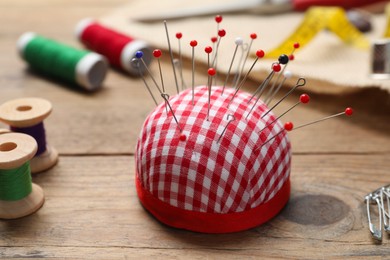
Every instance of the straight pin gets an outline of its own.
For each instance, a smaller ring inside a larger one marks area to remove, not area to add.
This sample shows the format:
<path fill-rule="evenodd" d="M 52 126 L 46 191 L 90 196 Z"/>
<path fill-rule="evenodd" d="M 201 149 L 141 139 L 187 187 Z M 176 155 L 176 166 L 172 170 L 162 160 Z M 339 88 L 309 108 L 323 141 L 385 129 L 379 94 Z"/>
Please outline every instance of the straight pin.
<path fill-rule="evenodd" d="M 266 95 L 265 96 L 264 102 L 267 104 L 272 92 L 274 91 L 276 85 L 280 80 L 280 79 L 286 68 L 288 64 L 289 60 L 288 56 L 284 54 L 283 54 L 279 56 L 278 61 L 280 64 L 284 65 L 281 71 L 278 75 L 276 79 L 273 83 L 271 87 L 269 89 Z"/>
<path fill-rule="evenodd" d="M 226 34 L 226 31 L 223 29 L 222 29 L 218 31 L 218 40 L 215 53 L 214 58 L 212 64 L 212 65 L 217 71 L 218 61 L 218 52 L 221 40 Z M 215 84 L 214 82 L 215 86 L 217 84 L 216 79 L 217 81 L 217 74 L 215 77 Z"/>
<path fill-rule="evenodd" d="M 293 123 L 291 122 L 286 122 L 284 126 L 284 129 L 282 129 L 277 133 L 275 135 L 268 139 L 260 146 L 253 150 L 256 151 L 261 148 L 272 140 L 285 131 L 291 131 L 293 128 Z"/>
<path fill-rule="evenodd" d="M 284 75 L 284 71 L 285 71 L 290 61 L 294 60 L 294 56 L 293 53 L 296 52 L 294 51 L 300 47 L 299 43 L 294 43 L 293 45 L 293 49 L 289 56 L 288 56 L 284 54 L 279 57 L 279 62 L 285 65 L 282 70 L 275 82 L 273 84 L 271 89 L 272 89 L 273 90 L 276 85 L 279 81 L 282 74 Z M 273 93 L 270 89 L 269 93 L 267 93 L 266 98 L 265 97 L 264 101 L 268 107 L 269 103 L 270 104 L 273 98 L 278 91 L 284 83 L 286 79 L 285 77 L 279 85 L 278 84 L 277 90 L 273 91 Z"/>
<path fill-rule="evenodd" d="M 165 89 L 164 84 L 162 71 L 160 62 L 160 58 L 162 54 L 161 50 L 157 49 L 156 48 L 153 52 L 153 56 L 157 59 L 158 63 L 159 70 L 161 82 L 162 88 L 162 92 L 165 93 Z"/>
<path fill-rule="evenodd" d="M 177 119 L 171 106 L 169 102 L 169 95 L 165 93 L 162 93 L 161 95 L 162 97 L 165 101 L 169 108 L 180 131 L 181 132 L 182 132 L 182 128 L 181 128 Z"/>
<path fill-rule="evenodd" d="M 141 69 L 140 68 L 139 59 L 137 58 L 133 58 L 131 61 L 133 68 L 134 66 L 137 70 L 138 69 L 139 74 L 144 83 L 155 104 L 157 106 L 158 104 L 149 86 L 146 81 Z"/>
<path fill-rule="evenodd" d="M 208 81 L 208 108 L 207 117 L 207 121 L 209 121 L 210 108 L 211 96 L 211 89 L 212 77 L 214 77 L 216 73 L 216 70 L 213 68 L 209 68 L 208 71 L 208 76 L 209 74 Z"/>
<path fill-rule="evenodd" d="M 153 75 L 144 61 L 142 57 L 143 57 L 143 52 L 141 51 L 137 51 L 135 56 L 140 60 L 141 60 L 141 61 L 144 66 L 146 70 L 150 76 L 156 87 L 161 94 L 162 92 L 162 91 L 159 86 Z"/>
<path fill-rule="evenodd" d="M 245 67 L 246 62 L 249 56 L 252 45 L 254 40 L 257 39 L 257 34 L 255 33 L 251 33 L 253 34 L 250 34 L 251 41 L 250 41 L 246 54 L 244 61 L 241 67 L 241 69 L 239 69 L 239 72 L 237 78 L 235 82 L 234 87 L 236 87 L 240 79 L 242 74 Z"/>
<path fill-rule="evenodd" d="M 178 62 L 179 72 L 181 80 L 181 89 L 183 90 L 187 88 L 187 87 L 184 80 L 183 73 L 183 63 L 181 47 L 181 42 L 182 34 L 183 33 L 179 32 L 177 34 L 176 32 L 176 37 L 178 40 L 179 58 Z"/>
<path fill-rule="evenodd" d="M 235 91 L 230 101 L 229 102 L 227 107 L 229 108 L 230 104 L 234 101 L 233 100 L 241 87 L 242 87 L 246 80 L 256 63 L 257 63 L 258 59 L 264 57 L 265 54 L 263 50 L 259 50 L 256 52 L 256 56 L 257 56 L 252 65 L 242 80 L 237 86 Z"/>
<path fill-rule="evenodd" d="M 306 84 L 306 80 L 303 78 L 299 78 L 294 88 L 293 88 L 287 93 L 272 107 L 264 114 L 263 114 L 261 118 L 263 118 L 269 113 L 278 105 L 294 91 L 299 87 L 304 86 Z M 302 83 L 299 82 L 302 81 Z"/>
<path fill-rule="evenodd" d="M 233 55 L 228 71 L 224 84 L 222 89 L 221 96 L 224 94 L 224 90 L 226 86 L 228 80 L 230 76 L 231 69 L 235 59 L 238 48 L 240 46 L 244 43 L 243 42 L 242 38 L 238 37 L 235 40 L 236 47 L 235 48 Z"/>
<path fill-rule="evenodd" d="M 272 69 L 270 73 L 266 78 L 259 86 L 248 101 L 249 104 L 253 98 L 257 95 L 261 96 L 265 88 L 266 88 L 273 77 L 275 72 L 279 72 L 281 68 L 280 64 L 276 62 L 274 63 L 273 63 L 271 67 Z"/>
<path fill-rule="evenodd" d="M 284 78 L 283 79 L 278 86 L 272 93 L 269 98 L 268 102 L 266 102 L 266 105 L 269 106 L 269 105 L 272 101 L 275 96 L 279 91 L 287 79 L 291 78 L 292 77 L 292 73 L 291 72 L 286 70 L 283 74 Z"/>
<path fill-rule="evenodd" d="M 282 117 L 296 107 L 300 104 L 305 104 L 309 103 L 310 99 L 309 95 L 305 94 L 302 94 L 300 97 L 299 101 L 288 109 L 286 111 L 276 118 L 271 122 L 264 126 L 259 132 L 259 134 L 265 129 L 269 127 L 269 126 L 273 124 Z"/>
<path fill-rule="evenodd" d="M 195 48 L 197 45 L 198 44 L 196 40 L 192 40 L 190 43 L 190 45 L 192 48 L 192 104 L 194 107 L 194 85 L 195 69 Z"/>
<path fill-rule="evenodd" d="M 235 117 L 233 114 L 228 114 L 227 117 L 228 122 L 227 123 L 225 127 L 222 132 L 217 141 L 218 144 L 219 142 L 227 129 L 227 128 L 231 122 L 235 121 L 236 118 Z"/>
<path fill-rule="evenodd" d="M 336 117 L 343 115 L 351 116 L 353 113 L 353 109 L 349 107 L 348 106 L 345 110 L 345 111 L 339 113 L 326 117 L 310 122 L 299 126 L 294 129 L 295 130 L 296 130 L 303 127 L 307 126 L 323 121 Z"/>
<path fill-rule="evenodd" d="M 170 53 L 171 62 L 173 70 L 175 82 L 177 93 L 177 94 L 179 93 L 179 89 L 177 77 L 176 72 L 174 61 L 173 52 L 171 47 L 169 35 L 168 31 L 167 22 L 168 21 L 164 20 L 164 25 L 166 33 L 167 40 L 168 44 L 169 53 Z"/>
<path fill-rule="evenodd" d="M 232 81 L 232 85 L 230 85 L 234 88 L 236 88 L 237 84 L 241 77 L 241 70 L 240 72 L 243 62 L 245 53 L 246 53 L 248 46 L 248 44 L 244 43 L 241 47 L 241 52 L 240 59 L 237 65 L 236 71 L 234 75 L 234 77 Z"/>

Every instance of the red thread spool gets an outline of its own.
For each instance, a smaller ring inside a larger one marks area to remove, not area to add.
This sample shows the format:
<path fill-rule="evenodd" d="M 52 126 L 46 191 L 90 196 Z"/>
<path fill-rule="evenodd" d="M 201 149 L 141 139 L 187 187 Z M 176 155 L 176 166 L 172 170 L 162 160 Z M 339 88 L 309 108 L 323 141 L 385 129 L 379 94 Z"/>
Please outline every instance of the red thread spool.
<path fill-rule="evenodd" d="M 106 27 L 90 19 L 81 20 L 76 27 L 76 36 L 87 48 L 105 56 L 109 61 L 112 66 L 122 69 L 133 75 L 138 75 L 139 71 L 131 65 L 131 60 L 134 58 L 137 51 L 142 51 L 144 54 L 143 59 L 146 65 L 149 65 L 152 59 L 151 51 L 147 43 L 141 40 L 135 39 Z M 139 68 L 145 70 L 144 65 Z"/>

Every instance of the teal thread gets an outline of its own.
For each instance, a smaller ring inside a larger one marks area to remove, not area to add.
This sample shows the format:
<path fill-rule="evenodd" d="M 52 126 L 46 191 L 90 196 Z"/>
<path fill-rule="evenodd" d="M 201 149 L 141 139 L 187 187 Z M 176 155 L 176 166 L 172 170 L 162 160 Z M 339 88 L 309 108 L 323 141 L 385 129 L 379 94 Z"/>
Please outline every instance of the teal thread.
<path fill-rule="evenodd" d="M 30 163 L 28 162 L 16 169 L 8 169 L 6 170 L 0 169 L 0 200 L 7 201 L 16 201 L 24 198 L 28 196 L 32 191 L 32 181 L 31 176 Z"/>
<path fill-rule="evenodd" d="M 76 65 L 85 55 L 89 53 L 88 51 L 80 50 L 74 48 L 57 42 L 53 40 L 40 36 L 35 36 L 27 45 L 24 50 L 24 59 L 35 69 L 45 73 L 50 76 L 57 77 L 70 82 L 76 83 Z"/>

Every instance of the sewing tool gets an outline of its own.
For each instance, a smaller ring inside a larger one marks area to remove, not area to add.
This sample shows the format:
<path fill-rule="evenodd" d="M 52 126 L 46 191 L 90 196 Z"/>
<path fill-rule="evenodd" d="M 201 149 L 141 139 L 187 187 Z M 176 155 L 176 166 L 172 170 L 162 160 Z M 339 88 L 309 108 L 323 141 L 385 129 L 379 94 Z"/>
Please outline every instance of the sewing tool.
<path fill-rule="evenodd" d="M 222 13 L 220 14 L 228 13 L 247 12 L 261 15 L 264 14 L 276 14 L 293 11 L 303 11 L 313 6 L 338 6 L 346 9 L 363 6 L 386 1 L 387 0 L 249 0 L 245 1 L 241 1 L 225 2 L 218 4 L 202 6 L 195 6 L 179 9 L 175 9 L 165 12 L 152 13 L 132 18 L 135 20 L 141 22 L 152 22 L 172 19 L 176 19 L 207 15 L 211 15 L 217 13 Z"/>
<path fill-rule="evenodd" d="M 143 71 L 149 64 L 152 58 L 151 51 L 147 43 L 141 40 L 136 39 L 102 25 L 90 18 L 86 18 L 78 23 L 75 30 L 76 36 L 87 48 L 96 52 L 106 57 L 112 66 L 123 70 L 133 75 L 137 75 L 140 71 L 131 65 L 131 61 L 135 56 L 137 51 L 142 51 L 144 54 L 145 67 L 139 67 Z"/>
<path fill-rule="evenodd" d="M 36 140 L 38 147 L 36 154 L 30 163 L 32 173 L 36 173 L 44 171 L 54 166 L 58 160 L 58 153 L 55 148 L 47 144 L 45 130 L 43 120 L 49 116 L 52 110 L 52 106 L 50 102 L 44 99 L 38 98 L 22 98 L 13 100 L 3 103 L 0 107 L 0 120 L 9 125 L 11 130 L 14 132 L 24 133 L 32 136 Z"/>
<path fill-rule="evenodd" d="M 256 58 L 247 72 L 244 76 L 242 80 L 240 82 L 236 87 L 236 91 L 234 93 L 228 106 L 229 106 L 240 89 L 245 83 L 250 73 L 253 69 L 258 60 L 258 59 L 263 58 L 265 54 L 264 51 L 259 49 L 259 50 L 256 51 Z"/>
<path fill-rule="evenodd" d="M 195 47 L 197 46 L 197 42 L 196 40 L 192 40 L 190 43 L 190 45 L 192 48 L 192 56 L 191 61 L 192 59 L 192 102 L 194 105 L 194 87 L 195 65 Z M 208 48 L 206 51 L 208 54 L 208 58 L 209 56 L 209 53 L 213 50 Z M 209 63 L 209 58 L 208 59 L 208 65 Z"/>
<path fill-rule="evenodd" d="M 20 56 L 34 69 L 44 74 L 79 86 L 88 91 L 93 91 L 101 87 L 108 69 L 107 61 L 104 57 L 98 54 L 91 52 L 77 49 L 44 37 L 31 32 L 27 32 L 20 36 L 17 45 Z"/>
<path fill-rule="evenodd" d="M 389 79 L 390 77 L 390 39 L 378 39 L 380 40 L 376 40 L 372 43 L 371 54 L 371 72 L 370 76 L 375 79 Z"/>
<path fill-rule="evenodd" d="M 272 79 L 272 75 L 267 77 L 253 95 L 240 90 L 255 63 L 251 67 L 236 87 L 212 85 L 212 77 L 217 77 L 214 60 L 208 63 L 207 75 L 207 84 L 180 91 L 177 95 L 170 96 L 166 93 L 161 94 L 162 102 L 147 116 L 138 139 L 136 151 L 136 187 L 141 204 L 157 219 L 170 226 L 204 233 L 223 233 L 240 231 L 257 226 L 273 218 L 284 206 L 288 201 L 290 192 L 291 146 L 287 133 L 295 129 L 292 121 L 282 124 L 279 119 L 300 104 L 307 104 L 311 98 L 306 94 L 302 94 L 298 102 L 278 117 L 273 114 L 273 109 L 298 88 L 306 84 L 305 78 L 299 78 L 295 86 L 270 109 L 260 98 L 261 94 Z M 289 59 L 288 55 L 280 55 L 278 61 L 273 63 L 270 75 L 280 72 Z M 342 114 L 351 115 L 353 109 L 347 108 L 344 112 L 316 121 L 317 122 L 332 118 Z M 208 45 L 204 50 L 208 56 L 214 49 Z M 265 53 L 258 49 L 256 57 L 261 58 Z M 188 47 L 196 47 L 197 43 Z M 240 73 L 240 66 L 236 73 Z M 256 95 L 256 102 L 252 101 Z M 250 116 L 246 114 L 249 110 Z"/>
<path fill-rule="evenodd" d="M 174 75 L 176 89 L 177 91 L 177 95 L 179 92 L 179 88 L 177 78 L 176 71 L 174 63 L 174 60 L 172 48 L 170 42 L 169 34 L 168 29 L 167 23 L 168 22 L 164 21 L 164 25 L 167 39 L 168 46 L 171 62 Z"/>
<path fill-rule="evenodd" d="M 158 105 L 158 104 L 152 92 L 143 75 L 143 73 L 141 69 L 140 68 L 140 63 L 139 59 L 135 58 L 133 58 L 131 62 L 132 66 L 136 69 L 138 70 L 139 74 L 140 75 L 142 80 L 143 80 L 144 84 L 152 98 L 156 106 Z"/>
<path fill-rule="evenodd" d="M 23 217 L 31 214 L 37 211 L 44 203 L 44 194 L 41 187 L 32 183 L 30 169 L 30 165 L 29 161 L 34 155 L 37 150 L 37 143 L 31 136 L 20 133 L 5 133 L 0 135 L 0 219 L 14 219 Z"/>
<path fill-rule="evenodd" d="M 178 40 L 179 59 L 177 61 L 176 59 L 179 70 L 179 73 L 181 81 L 181 90 L 184 90 L 186 88 L 186 84 L 184 80 L 182 67 L 183 65 L 183 61 L 181 49 L 181 40 L 182 36 L 183 36 L 181 32 L 177 32 L 179 33 L 176 33 L 176 37 Z"/>
<path fill-rule="evenodd" d="M 369 226 L 370 233 L 374 239 L 380 242 L 382 241 L 383 235 L 382 229 L 390 235 L 390 184 L 379 188 L 372 192 L 368 194 L 363 198 L 366 204 L 367 217 Z M 372 219 L 373 213 L 371 209 L 371 205 L 376 205 L 377 209 L 377 213 L 378 225 L 374 224 Z"/>

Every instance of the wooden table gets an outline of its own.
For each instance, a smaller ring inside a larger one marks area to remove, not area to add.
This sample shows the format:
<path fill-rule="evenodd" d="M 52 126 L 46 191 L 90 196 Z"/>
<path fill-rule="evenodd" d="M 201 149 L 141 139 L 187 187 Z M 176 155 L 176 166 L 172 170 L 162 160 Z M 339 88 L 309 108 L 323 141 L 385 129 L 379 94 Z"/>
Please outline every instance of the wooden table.
<path fill-rule="evenodd" d="M 72 89 L 57 81 L 46 79 L 27 68 L 26 64 L 18 57 L 15 45 L 17 39 L 24 31 L 33 31 L 69 44 L 81 47 L 73 35 L 74 26 L 83 17 L 99 17 L 111 9 L 127 2 L 127 0 L 74 1 L 20 0 L 2 0 L 0 4 L 0 103 L 14 98 L 35 96 L 50 100 L 54 107 L 53 113 L 45 122 L 49 142 L 60 152 L 60 162 L 55 168 L 33 177 L 33 181 L 43 187 L 46 197 L 46 202 L 39 212 L 28 217 L 10 221 L 0 221 L 0 258 L 69 258 L 73 259 L 160 258 L 295 258 L 299 259 L 357 257 L 364 259 L 383 256 L 390 257 L 390 238 L 385 236 L 382 245 L 374 243 L 369 233 L 363 198 L 365 194 L 388 183 L 390 179 L 389 97 L 387 93 L 374 89 L 354 91 L 339 95 L 311 94 L 312 102 L 307 106 L 300 106 L 285 118 L 298 124 L 339 112 L 349 105 L 355 108 L 355 115 L 351 118 L 338 118 L 291 133 L 293 152 L 291 198 L 286 208 L 273 220 L 259 227 L 244 232 L 222 235 L 207 235 L 170 228 L 159 223 L 141 207 L 138 201 L 134 184 L 134 149 L 137 137 L 144 119 L 154 106 L 140 79 L 129 77 L 115 70 L 110 70 L 102 90 L 92 94 L 88 94 Z M 279 106 L 278 113 L 295 103 L 302 92 L 298 92 Z M 199 84 L 206 82 L 206 77 L 198 70 L 197 77 Z M 245 88 L 252 92 L 257 83 L 249 82 Z M 158 69 L 156 63 L 150 68 L 157 73 Z M 172 76 L 166 75 L 166 82 L 172 82 Z M 169 67 L 169 61 L 164 60 L 162 66 Z M 191 72 L 185 69 L 186 78 Z"/>

